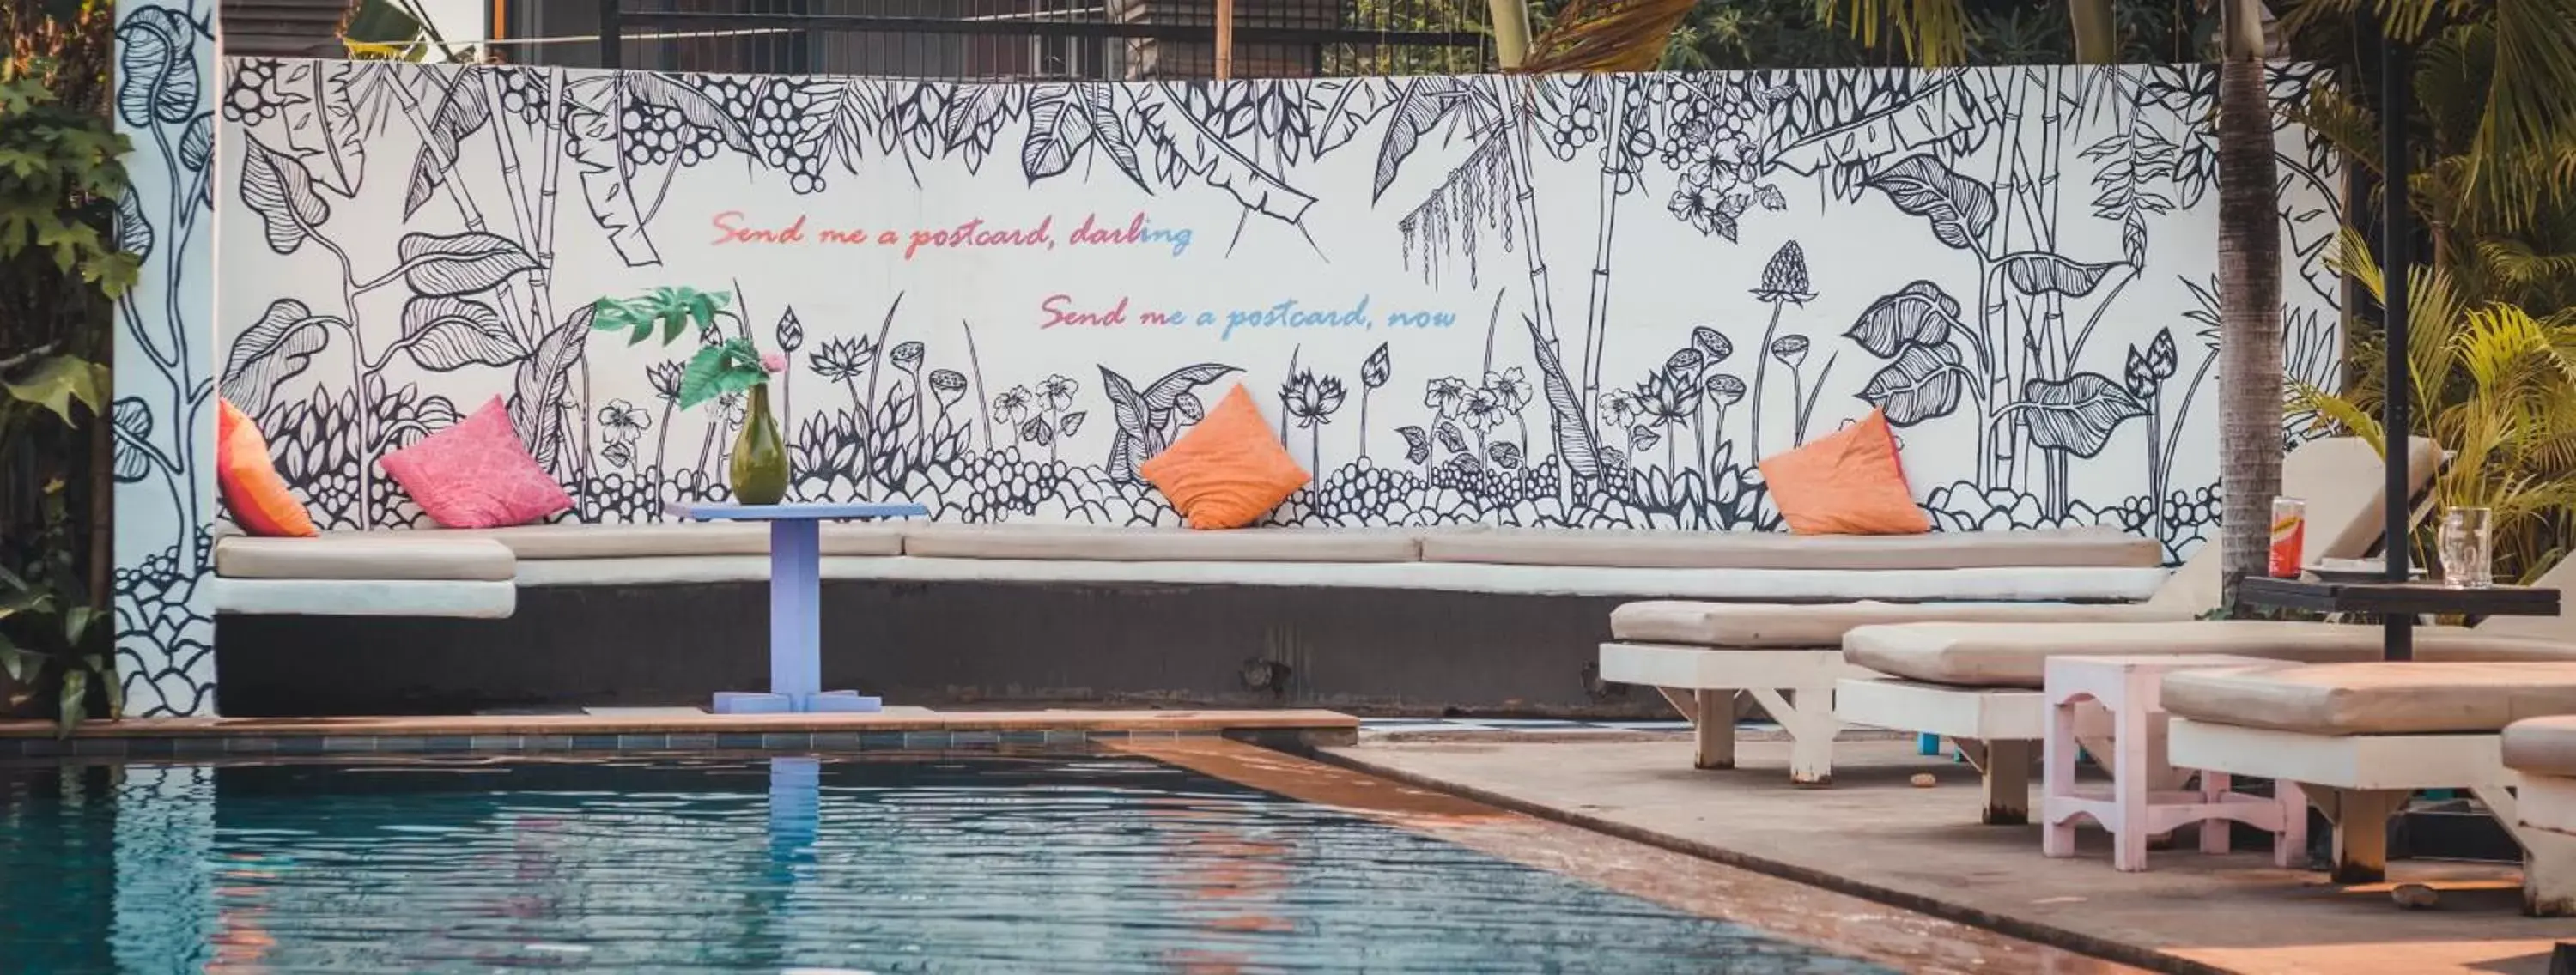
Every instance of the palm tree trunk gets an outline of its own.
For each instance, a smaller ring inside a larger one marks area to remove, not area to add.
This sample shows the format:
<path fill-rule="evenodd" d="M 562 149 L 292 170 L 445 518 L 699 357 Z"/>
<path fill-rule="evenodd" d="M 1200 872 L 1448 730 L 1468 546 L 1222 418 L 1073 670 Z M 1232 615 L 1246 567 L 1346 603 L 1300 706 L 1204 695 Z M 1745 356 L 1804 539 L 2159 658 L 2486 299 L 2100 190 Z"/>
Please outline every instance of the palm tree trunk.
<path fill-rule="evenodd" d="M 2283 445 L 2283 327 L 2280 315 L 2281 249 L 2275 197 L 2277 165 L 2259 15 L 2253 0 L 2229 0 L 2226 6 L 2226 57 L 2220 68 L 2216 144 L 2219 191 L 2221 482 L 2224 507 L 2221 533 L 2222 606 L 2236 608 L 2239 582 L 2266 564 L 2271 500 L 2279 492 Z"/>

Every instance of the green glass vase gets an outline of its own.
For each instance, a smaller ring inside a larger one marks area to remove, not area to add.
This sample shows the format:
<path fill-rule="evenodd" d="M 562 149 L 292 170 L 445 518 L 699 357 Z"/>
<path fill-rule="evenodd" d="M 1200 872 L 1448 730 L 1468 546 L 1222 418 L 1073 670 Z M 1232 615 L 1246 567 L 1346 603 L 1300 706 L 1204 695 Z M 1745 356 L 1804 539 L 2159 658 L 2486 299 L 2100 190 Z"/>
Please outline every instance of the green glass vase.
<path fill-rule="evenodd" d="M 778 504 L 786 494 L 790 471 L 787 451 L 769 404 L 767 385 L 751 388 L 747 413 L 734 445 L 729 467 L 730 483 L 736 503 L 759 505 Z"/>

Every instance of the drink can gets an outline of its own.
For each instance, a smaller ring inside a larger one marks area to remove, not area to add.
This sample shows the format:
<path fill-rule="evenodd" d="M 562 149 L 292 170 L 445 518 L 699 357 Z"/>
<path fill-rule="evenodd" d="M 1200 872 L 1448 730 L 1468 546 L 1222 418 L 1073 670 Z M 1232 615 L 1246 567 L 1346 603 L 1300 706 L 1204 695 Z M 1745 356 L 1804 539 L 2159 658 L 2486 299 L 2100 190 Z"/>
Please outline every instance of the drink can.
<path fill-rule="evenodd" d="M 2270 528 L 2269 573 L 2273 578 L 2295 579 L 2302 573 L 2305 523 L 2304 501 L 2296 498 L 2276 497 L 2273 502 Z"/>

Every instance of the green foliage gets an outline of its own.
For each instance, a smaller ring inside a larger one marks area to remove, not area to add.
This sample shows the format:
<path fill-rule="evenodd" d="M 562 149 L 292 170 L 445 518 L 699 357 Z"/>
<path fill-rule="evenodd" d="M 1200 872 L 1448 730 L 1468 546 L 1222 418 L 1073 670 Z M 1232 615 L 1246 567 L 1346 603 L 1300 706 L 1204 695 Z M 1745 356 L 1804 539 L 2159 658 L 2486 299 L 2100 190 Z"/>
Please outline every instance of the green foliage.
<path fill-rule="evenodd" d="M 134 284 L 148 240 L 123 241 L 118 202 L 128 189 L 121 158 L 128 148 L 108 116 L 113 5 L 107 0 L 48 0 L 0 6 L 0 115 L 0 713 L 51 715 L 66 729 L 93 713 L 117 714 L 122 704 L 113 663 L 108 536 L 111 445 L 108 405 L 115 299 Z"/>
<path fill-rule="evenodd" d="M 703 346 L 689 360 L 682 375 L 678 405 L 685 409 L 766 383 L 768 375 L 759 352 L 749 336 L 721 338 L 720 318 L 740 319 L 727 310 L 733 296 L 728 292 L 709 293 L 686 287 L 661 287 L 646 295 L 628 299 L 602 298 L 595 304 L 592 327 L 600 331 L 629 333 L 629 344 L 639 344 L 659 333 L 665 347 L 673 343 L 694 324 Z"/>

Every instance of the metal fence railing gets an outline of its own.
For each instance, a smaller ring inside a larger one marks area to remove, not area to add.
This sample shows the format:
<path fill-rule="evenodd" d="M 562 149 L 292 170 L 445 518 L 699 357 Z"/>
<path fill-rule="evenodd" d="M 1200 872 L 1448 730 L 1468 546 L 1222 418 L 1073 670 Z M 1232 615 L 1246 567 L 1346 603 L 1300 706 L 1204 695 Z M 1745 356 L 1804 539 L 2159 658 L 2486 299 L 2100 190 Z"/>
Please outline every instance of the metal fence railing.
<path fill-rule="evenodd" d="M 504 38 L 554 41 L 497 45 L 518 63 L 719 73 L 846 74 L 932 78 L 1130 80 L 1217 76 L 1220 6 L 1230 15 L 1231 77 L 1294 77 L 1473 72 L 1491 69 L 1494 54 L 1483 23 L 1487 0 L 521 0 L 505 8 Z"/>

